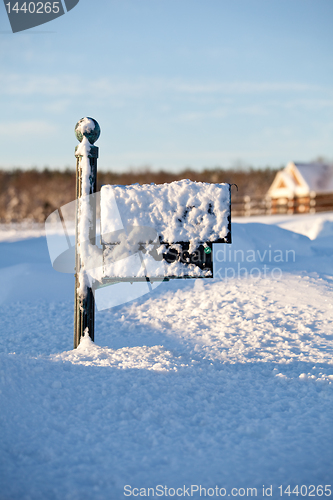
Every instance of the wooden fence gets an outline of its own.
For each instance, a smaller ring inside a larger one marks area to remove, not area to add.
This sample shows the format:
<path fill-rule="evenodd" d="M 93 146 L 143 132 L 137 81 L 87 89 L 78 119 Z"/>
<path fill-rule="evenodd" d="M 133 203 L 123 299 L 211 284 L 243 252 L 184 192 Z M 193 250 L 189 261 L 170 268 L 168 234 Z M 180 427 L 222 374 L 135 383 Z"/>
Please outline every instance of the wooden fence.
<path fill-rule="evenodd" d="M 254 197 L 246 196 L 240 197 L 236 194 L 232 194 L 232 216 L 238 216 L 271 215 L 274 214 L 293 214 L 312 213 L 329 211 L 333 211 L 333 193 L 317 194 L 315 192 L 311 192 L 309 196 L 305 197 L 284 198 L 274 199 L 267 197 Z"/>

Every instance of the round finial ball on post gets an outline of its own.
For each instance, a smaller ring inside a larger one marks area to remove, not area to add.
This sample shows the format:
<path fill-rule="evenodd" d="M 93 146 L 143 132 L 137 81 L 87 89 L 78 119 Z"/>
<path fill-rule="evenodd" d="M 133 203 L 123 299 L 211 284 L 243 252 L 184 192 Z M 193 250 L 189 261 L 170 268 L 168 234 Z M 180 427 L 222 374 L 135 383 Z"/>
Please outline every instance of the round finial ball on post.
<path fill-rule="evenodd" d="M 97 121 L 90 117 L 81 118 L 77 123 L 75 127 L 75 134 L 79 142 L 82 142 L 84 136 L 87 138 L 90 144 L 94 144 L 98 139 L 100 135 L 100 127 Z"/>

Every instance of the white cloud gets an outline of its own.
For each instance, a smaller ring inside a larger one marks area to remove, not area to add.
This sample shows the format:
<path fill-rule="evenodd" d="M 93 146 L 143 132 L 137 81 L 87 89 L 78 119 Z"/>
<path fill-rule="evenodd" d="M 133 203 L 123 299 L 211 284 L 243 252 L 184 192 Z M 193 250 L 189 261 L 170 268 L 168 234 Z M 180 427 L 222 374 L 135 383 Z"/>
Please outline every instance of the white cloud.
<path fill-rule="evenodd" d="M 225 118 L 228 116 L 240 115 L 257 116 L 267 116 L 268 114 L 267 107 L 263 105 L 261 106 L 257 105 L 241 106 L 231 104 L 222 108 L 218 108 L 201 112 L 193 112 L 183 113 L 175 117 L 174 121 L 187 122 L 193 122 L 206 119 L 216 119 Z"/>
<path fill-rule="evenodd" d="M 235 82 L 213 83 L 202 83 L 204 84 L 175 82 L 172 83 L 172 87 L 179 92 L 190 93 L 228 93 L 243 94 L 267 92 L 297 92 L 313 90 L 320 90 L 322 87 L 312 85 L 294 82 Z"/>
<path fill-rule="evenodd" d="M 17 121 L 7 122 L 0 123 L 0 134 L 3 138 L 6 137 L 11 139 L 14 137 L 16 137 L 18 141 L 26 138 L 38 140 L 42 135 L 45 136 L 55 132 L 58 129 L 49 122 L 41 120 L 26 120 L 24 121 Z"/>
<path fill-rule="evenodd" d="M 49 76 L 10 74 L 0 74 L 2 85 L 2 95 L 15 96 L 39 95 L 50 96 L 55 98 L 86 95 L 88 99 L 92 97 L 96 98 L 116 96 L 138 97 L 144 94 L 158 94 L 168 92 L 191 95 L 214 94 L 250 94 L 291 92 L 295 93 L 311 91 L 331 91 L 332 89 L 300 82 L 191 82 L 179 79 L 155 78 L 138 78 L 132 80 L 117 78 L 93 78 L 84 79 L 77 75 Z"/>

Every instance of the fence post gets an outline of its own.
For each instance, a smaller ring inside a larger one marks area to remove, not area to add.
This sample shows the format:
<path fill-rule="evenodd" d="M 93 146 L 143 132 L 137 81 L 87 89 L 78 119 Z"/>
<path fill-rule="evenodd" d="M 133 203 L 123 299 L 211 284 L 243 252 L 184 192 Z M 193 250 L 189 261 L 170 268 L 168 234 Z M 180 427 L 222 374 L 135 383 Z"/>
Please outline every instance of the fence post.
<path fill-rule="evenodd" d="M 315 213 L 316 211 L 316 193 L 315 191 L 311 191 L 310 193 L 309 210 L 310 213 Z"/>
<path fill-rule="evenodd" d="M 271 215 L 272 213 L 272 199 L 270 197 L 266 196 L 265 201 L 265 215 Z"/>
<path fill-rule="evenodd" d="M 76 220 L 75 225 L 76 229 L 75 284 L 74 323 L 74 348 L 78 347 L 81 338 L 87 332 L 91 339 L 94 340 L 94 326 L 95 304 L 93 292 L 89 286 L 82 286 L 82 281 L 84 281 L 84 263 L 81 249 L 81 245 L 84 240 L 89 240 L 92 245 L 96 245 L 96 200 L 95 196 L 88 196 L 96 193 L 97 183 L 97 169 L 98 147 L 93 145 L 100 135 L 100 128 L 97 122 L 91 118 L 83 118 L 76 123 L 75 132 L 77 138 L 81 144 L 75 148 L 76 166 Z M 81 224 L 81 203 L 89 203 L 89 213 L 90 215 L 88 224 Z M 82 234 L 86 231 L 84 227 L 87 227 L 87 234 Z"/>
<path fill-rule="evenodd" d="M 247 195 L 246 194 L 243 198 L 244 204 L 244 215 L 247 216 L 251 216 L 251 197 Z"/>

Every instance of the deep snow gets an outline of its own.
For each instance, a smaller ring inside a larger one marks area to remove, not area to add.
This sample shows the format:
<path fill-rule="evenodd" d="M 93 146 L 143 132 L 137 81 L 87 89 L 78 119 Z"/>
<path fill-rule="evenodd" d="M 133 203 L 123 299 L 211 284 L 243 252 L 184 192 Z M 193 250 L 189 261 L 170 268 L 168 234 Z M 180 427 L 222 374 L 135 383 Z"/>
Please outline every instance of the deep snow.
<path fill-rule="evenodd" d="M 199 485 L 206 488 L 225 488 L 227 497 L 234 488 L 257 488 L 257 497 L 263 498 L 263 489 L 272 485 L 273 498 L 291 498 L 286 494 L 280 496 L 279 485 L 333 485 L 333 329 L 333 213 L 298 216 L 239 219 L 232 224 L 233 244 L 214 248 L 217 278 L 163 283 L 149 295 L 96 314 L 96 344 L 85 338 L 77 350 L 72 350 L 74 277 L 52 270 L 42 227 L 0 229 L 1 326 L 0 347 L 0 500 L 66 499 L 115 500 L 124 498 L 124 487 L 153 488 L 159 485 L 174 489 Z M 201 498 L 197 492 L 191 498 Z"/>

